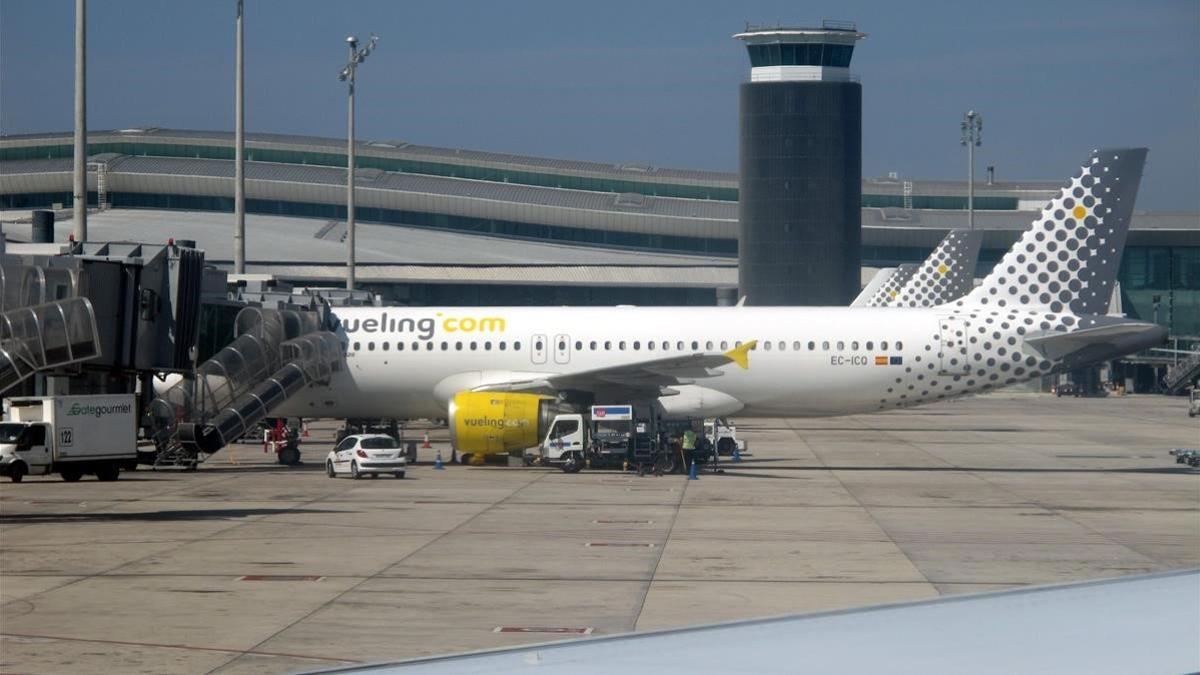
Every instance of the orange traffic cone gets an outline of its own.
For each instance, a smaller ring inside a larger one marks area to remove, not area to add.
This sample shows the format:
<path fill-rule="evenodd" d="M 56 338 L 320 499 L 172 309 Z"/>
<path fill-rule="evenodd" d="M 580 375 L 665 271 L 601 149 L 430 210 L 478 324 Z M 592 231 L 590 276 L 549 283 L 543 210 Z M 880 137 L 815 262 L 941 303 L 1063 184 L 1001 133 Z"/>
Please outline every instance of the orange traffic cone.
<path fill-rule="evenodd" d="M 423 437 L 423 443 L 422 448 L 429 449 L 432 447 L 430 443 L 429 436 L 428 432 L 426 432 Z"/>

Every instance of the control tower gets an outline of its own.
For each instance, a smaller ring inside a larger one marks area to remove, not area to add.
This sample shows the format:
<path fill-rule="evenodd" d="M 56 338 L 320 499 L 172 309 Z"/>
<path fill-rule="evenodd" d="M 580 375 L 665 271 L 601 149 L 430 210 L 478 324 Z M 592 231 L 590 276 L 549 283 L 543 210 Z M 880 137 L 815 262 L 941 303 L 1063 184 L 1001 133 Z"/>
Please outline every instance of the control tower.
<path fill-rule="evenodd" d="M 856 42 L 867 36 L 850 23 L 825 21 L 820 27 L 750 27 L 733 37 L 746 42 L 751 64 L 751 77 L 740 86 L 739 291 L 750 305 L 848 305 L 859 292 L 861 255 L 861 86 L 848 70 Z"/>

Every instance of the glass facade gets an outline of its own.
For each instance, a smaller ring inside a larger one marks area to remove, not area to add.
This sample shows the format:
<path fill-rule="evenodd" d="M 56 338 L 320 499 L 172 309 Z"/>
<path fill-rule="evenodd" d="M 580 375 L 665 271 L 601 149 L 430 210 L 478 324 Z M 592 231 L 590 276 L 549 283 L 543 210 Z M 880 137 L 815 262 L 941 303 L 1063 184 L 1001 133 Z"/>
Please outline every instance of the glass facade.
<path fill-rule="evenodd" d="M 787 66 L 818 66 L 847 68 L 850 64 L 854 47 L 850 45 L 814 43 L 773 43 L 747 45 L 752 67 Z"/>
<path fill-rule="evenodd" d="M 684 185 L 497 168 L 382 157 L 358 154 L 357 163 L 359 168 L 376 168 L 387 171 L 580 190 L 623 193 L 631 192 L 654 196 L 737 201 L 737 188 Z M 88 143 L 89 154 L 112 153 L 140 156 L 175 157 L 234 160 L 233 146 L 127 141 Z M 346 155 L 339 153 L 269 149 L 246 147 L 246 161 L 341 167 L 346 166 Z M 0 148 L 0 161 L 73 157 L 71 144 Z"/>
<path fill-rule="evenodd" d="M 387 171 L 589 191 L 624 193 L 639 193 L 645 195 L 723 201 L 739 201 L 738 189 L 730 187 L 679 185 L 515 170 L 367 156 L 359 154 L 358 159 L 359 168 L 375 168 Z M 89 144 L 89 154 L 112 153 L 140 156 L 173 157 L 233 160 L 232 146 L 127 141 Z M 345 154 L 334 153 L 246 148 L 247 160 L 273 163 L 344 167 L 346 162 Z M 72 145 L 63 145 L 0 148 L 0 160 L 72 158 Z M 912 208 L 966 210 L 966 196 L 934 196 L 912 195 Z M 1018 198 L 976 195 L 975 206 L 981 210 L 1017 210 Z M 904 198 L 899 195 L 880 195 L 862 194 L 862 207 L 904 207 Z"/>
<path fill-rule="evenodd" d="M 1120 275 L 1124 308 L 1127 315 L 1166 326 L 1172 335 L 1179 336 L 1200 337 L 1200 247 L 1127 247 L 1122 260 Z"/>

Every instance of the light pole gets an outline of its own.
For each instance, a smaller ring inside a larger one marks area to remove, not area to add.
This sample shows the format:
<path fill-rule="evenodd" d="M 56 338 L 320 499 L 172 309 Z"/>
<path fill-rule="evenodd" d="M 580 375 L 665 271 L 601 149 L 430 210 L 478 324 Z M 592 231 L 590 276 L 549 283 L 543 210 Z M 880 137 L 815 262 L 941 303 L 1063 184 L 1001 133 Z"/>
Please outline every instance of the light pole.
<path fill-rule="evenodd" d="M 378 36 L 372 35 L 364 48 L 357 49 L 358 39 L 352 35 L 346 39 L 349 49 L 349 60 L 339 75 L 339 80 L 348 82 L 348 131 L 347 164 L 347 264 L 346 289 L 352 291 L 355 286 L 355 222 L 354 218 L 355 176 L 355 80 L 357 66 L 362 63 L 374 48 L 378 40 Z"/>
<path fill-rule="evenodd" d="M 243 0 L 237 0 L 236 13 L 236 46 L 235 107 L 235 201 L 234 270 L 235 274 L 245 274 L 245 191 L 244 168 L 244 97 Z"/>
<path fill-rule="evenodd" d="M 88 236 L 87 225 L 87 143 L 86 116 L 86 0 L 75 0 L 75 70 L 73 180 L 73 201 L 72 205 L 74 222 L 73 231 L 75 241 L 79 243 L 86 242 Z"/>
<path fill-rule="evenodd" d="M 973 155 L 974 148 L 981 145 L 982 116 L 973 110 L 969 110 L 965 115 L 961 123 L 961 144 L 968 148 L 968 161 L 969 165 L 968 176 L 968 223 L 969 229 L 974 230 L 974 207 L 973 203 L 974 193 L 974 160 Z"/>

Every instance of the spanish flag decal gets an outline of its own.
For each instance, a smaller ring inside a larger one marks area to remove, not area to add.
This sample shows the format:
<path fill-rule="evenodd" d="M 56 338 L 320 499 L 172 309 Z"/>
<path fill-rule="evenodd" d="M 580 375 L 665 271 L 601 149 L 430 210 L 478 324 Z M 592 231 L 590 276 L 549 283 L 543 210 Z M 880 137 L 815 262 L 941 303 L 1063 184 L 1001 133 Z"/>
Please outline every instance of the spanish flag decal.
<path fill-rule="evenodd" d="M 884 366 L 888 365 L 888 356 L 875 356 L 874 361 L 875 365 L 884 365 Z"/>

